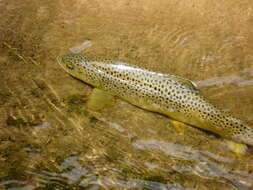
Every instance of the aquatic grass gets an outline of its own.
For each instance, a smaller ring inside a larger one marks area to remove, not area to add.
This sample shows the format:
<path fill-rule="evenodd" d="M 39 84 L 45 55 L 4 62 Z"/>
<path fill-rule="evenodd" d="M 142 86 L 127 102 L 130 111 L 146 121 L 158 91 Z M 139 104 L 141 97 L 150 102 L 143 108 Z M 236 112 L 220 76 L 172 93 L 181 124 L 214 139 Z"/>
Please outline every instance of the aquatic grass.
<path fill-rule="evenodd" d="M 25 123 L 24 119 L 20 118 L 16 118 L 16 119 L 10 116 L 10 117 L 7 118 L 6 123 L 8 126 L 19 126 L 26 125 L 26 121 Z"/>
<path fill-rule="evenodd" d="M 23 55 L 18 52 L 18 48 L 15 48 L 11 46 L 11 45 L 6 42 L 3 42 L 3 45 L 9 49 L 11 53 L 18 57 L 18 58 L 26 64 L 29 62 L 26 60 L 30 60 L 34 65 L 39 66 L 39 63 L 35 61 L 32 57 L 27 57 Z"/>
<path fill-rule="evenodd" d="M 71 95 L 66 98 L 66 102 L 69 104 L 75 104 L 73 105 L 82 104 L 86 102 L 86 97 L 85 99 L 84 95 L 78 94 L 73 94 Z"/>
<path fill-rule="evenodd" d="M 165 184 L 167 183 L 167 181 L 159 172 L 153 171 L 148 171 L 147 173 L 147 171 L 141 176 L 141 180 L 142 179 L 146 181 L 150 181 L 157 182 Z"/>
<path fill-rule="evenodd" d="M 8 100 L 10 98 L 11 94 L 7 89 L 0 89 L 0 105 L 4 105 Z"/>
<path fill-rule="evenodd" d="M 129 168 L 121 168 L 120 170 L 126 178 L 130 178 L 139 179 L 146 181 L 150 181 L 162 183 L 166 184 L 167 182 L 165 178 L 158 172 L 152 171 L 146 171 L 143 173 L 138 173 L 135 171 Z"/>
<path fill-rule="evenodd" d="M 63 103 L 64 101 L 66 104 L 66 111 L 71 113 L 72 112 L 73 112 L 77 114 L 82 116 L 89 117 L 89 113 L 88 112 L 85 108 L 84 104 L 85 104 L 87 100 L 85 96 L 81 94 L 73 94 L 71 95 L 70 95 L 63 99 Z"/>

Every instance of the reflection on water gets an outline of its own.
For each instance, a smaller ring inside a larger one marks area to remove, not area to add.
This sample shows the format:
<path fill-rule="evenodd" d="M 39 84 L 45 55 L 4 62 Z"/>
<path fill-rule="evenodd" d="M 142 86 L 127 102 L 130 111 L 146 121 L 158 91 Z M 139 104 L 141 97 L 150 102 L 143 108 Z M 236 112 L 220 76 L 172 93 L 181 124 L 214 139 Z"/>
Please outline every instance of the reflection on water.
<path fill-rule="evenodd" d="M 182 186 L 178 184 L 163 184 L 156 182 L 135 179 L 131 179 L 125 180 L 109 178 L 104 176 L 99 176 L 95 174 L 90 172 L 91 169 L 82 167 L 78 162 L 78 157 L 74 156 L 67 158 L 61 163 L 59 167 L 62 171 L 61 173 L 57 173 L 48 171 L 40 171 L 40 173 L 36 173 L 31 171 L 26 171 L 27 175 L 31 175 L 32 179 L 37 181 L 37 185 L 25 185 L 29 182 L 25 181 L 9 180 L 0 184 L 6 186 L 15 184 L 20 187 L 11 188 L 7 188 L 12 190 L 15 189 L 26 189 L 43 188 L 47 189 L 54 188 L 66 188 L 66 187 L 70 188 L 81 187 L 87 189 L 98 189 L 102 186 L 115 187 L 130 189 L 135 188 L 162 189 L 192 189 L 190 188 L 182 188 Z"/>
<path fill-rule="evenodd" d="M 178 184 L 165 184 L 157 182 L 138 179 L 128 178 L 127 180 L 115 178 L 111 178 L 107 176 L 95 174 L 100 168 L 93 165 L 86 166 L 79 163 L 81 161 L 78 155 L 74 155 L 64 159 L 59 165 L 55 165 L 57 168 L 57 172 L 46 170 L 40 170 L 38 174 L 35 168 L 30 168 L 24 171 L 29 177 L 29 181 L 9 180 L 1 182 L 0 184 L 11 190 L 15 189 L 22 190 L 41 188 L 46 189 L 54 188 L 58 189 L 65 188 L 72 188 L 99 189 L 102 187 L 111 187 L 129 189 L 135 188 L 140 189 L 145 188 L 158 190 L 166 189 L 185 190 L 196 189 L 194 188 L 185 188 Z M 225 157 L 216 155 L 207 151 L 196 150 L 190 147 L 184 146 L 178 144 L 170 143 L 154 140 L 139 140 L 132 144 L 134 148 L 139 149 L 162 152 L 168 156 L 182 159 L 183 164 L 172 166 L 175 171 L 189 175 L 196 175 L 201 177 L 213 179 L 218 178 L 225 183 L 232 183 L 235 187 L 246 190 L 253 180 L 253 175 L 244 171 L 238 170 L 234 170 L 232 171 L 225 168 L 225 163 L 230 164 L 235 161 Z M 109 173 L 113 174 L 120 172 L 115 168 L 110 168 Z"/>
<path fill-rule="evenodd" d="M 163 142 L 155 140 L 149 140 L 145 141 L 141 140 L 136 142 L 133 146 L 138 149 L 151 150 L 160 151 L 169 156 L 170 156 L 190 161 L 194 161 L 194 164 L 182 166 L 173 166 L 173 170 L 174 169 L 179 172 L 195 174 L 202 177 L 209 178 L 221 177 L 226 179 L 232 184 L 239 188 L 247 189 L 247 185 L 251 185 L 253 180 L 253 174 L 237 170 L 231 171 L 224 167 L 224 163 L 230 163 L 233 161 L 228 158 L 216 155 L 207 151 L 203 151 L 195 150 L 190 147 L 183 146 L 178 144 L 168 143 Z"/>
<path fill-rule="evenodd" d="M 249 80 L 239 76 L 233 75 L 235 76 L 228 76 L 216 77 L 196 82 L 196 84 L 200 87 L 217 86 L 225 85 L 230 84 L 236 85 L 240 87 L 247 86 L 253 86 L 253 80 Z M 248 68 L 249 69 L 245 68 L 241 73 L 244 73 L 249 75 L 252 76 L 253 74 L 252 70 Z"/>
<path fill-rule="evenodd" d="M 83 50 L 92 46 L 92 42 L 90 41 L 84 41 L 81 45 L 69 48 L 69 50 L 73 53 L 79 53 L 83 51 Z"/>
<path fill-rule="evenodd" d="M 236 116 L 252 123 L 253 107 L 253 58 L 252 13 L 253 5 L 251 0 L 218 1 L 198 0 L 193 1 L 141 0 L 137 1 L 119 0 L 92 1 L 86 0 L 56 1 L 28 1 L 18 2 L 14 0 L 0 2 L 1 21 L 0 26 L 0 49 L 0 189 L 16 190 L 49 189 L 135 189 L 206 190 L 213 189 L 222 190 L 253 189 L 253 155 L 250 151 L 245 155 L 236 155 L 230 151 L 222 139 L 186 125 L 185 131 L 179 133 L 171 127 L 169 118 L 143 110 L 119 100 L 116 104 L 99 112 L 95 112 L 87 108 L 86 104 L 91 87 L 71 77 L 60 68 L 56 61 L 57 56 L 70 51 L 76 53 L 87 53 L 95 55 L 112 57 L 156 71 L 179 75 L 194 81 L 205 95 L 224 109 L 228 109 Z"/>
<path fill-rule="evenodd" d="M 109 126 L 119 131 L 120 132 L 124 132 L 125 130 L 122 126 L 116 123 L 109 122 L 104 118 L 99 119 L 104 122 Z"/>

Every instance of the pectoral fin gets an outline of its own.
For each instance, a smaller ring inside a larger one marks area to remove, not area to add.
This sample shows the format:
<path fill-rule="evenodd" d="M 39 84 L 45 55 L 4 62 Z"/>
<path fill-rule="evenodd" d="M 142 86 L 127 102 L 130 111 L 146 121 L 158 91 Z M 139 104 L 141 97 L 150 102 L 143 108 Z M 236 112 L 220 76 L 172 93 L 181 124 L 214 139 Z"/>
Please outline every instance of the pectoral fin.
<path fill-rule="evenodd" d="M 88 99 L 87 104 L 88 108 L 93 110 L 96 111 L 102 110 L 104 108 L 111 105 L 116 101 L 114 96 L 105 91 L 95 88 L 92 92 Z"/>

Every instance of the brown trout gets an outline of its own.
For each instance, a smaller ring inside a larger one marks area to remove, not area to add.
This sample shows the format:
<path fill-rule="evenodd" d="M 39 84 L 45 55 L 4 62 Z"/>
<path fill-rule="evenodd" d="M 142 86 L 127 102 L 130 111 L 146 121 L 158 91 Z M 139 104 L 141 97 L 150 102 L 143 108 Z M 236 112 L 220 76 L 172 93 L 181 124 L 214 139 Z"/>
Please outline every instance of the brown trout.
<path fill-rule="evenodd" d="M 133 104 L 141 108 L 166 115 L 173 119 L 217 134 L 225 138 L 236 142 L 253 146 L 253 129 L 249 125 L 226 112 L 218 108 L 212 104 L 206 99 L 203 96 L 193 83 L 189 80 L 173 75 L 155 72 L 135 66 L 124 63 L 124 62 L 87 56 L 88 55 L 67 54 L 57 58 L 59 64 L 71 75 L 97 88 L 105 91 L 112 95 L 116 96 Z"/>

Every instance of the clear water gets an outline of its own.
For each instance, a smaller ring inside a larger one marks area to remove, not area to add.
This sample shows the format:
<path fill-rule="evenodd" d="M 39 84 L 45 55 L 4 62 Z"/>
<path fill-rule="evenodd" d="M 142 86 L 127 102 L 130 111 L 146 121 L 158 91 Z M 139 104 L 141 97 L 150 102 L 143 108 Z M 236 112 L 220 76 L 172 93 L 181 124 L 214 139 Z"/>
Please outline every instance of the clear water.
<path fill-rule="evenodd" d="M 203 94 L 221 107 L 253 125 L 253 35 L 253 5 L 251 0 L 227 0 L 214 2 L 206 0 L 185 1 L 149 0 L 130 1 L 124 0 L 85 1 L 77 0 L 63 1 L 59 0 L 29 1 L 1 0 L 0 5 L 0 49 L 0 189 L 16 190 L 49 189 L 136 189 L 211 190 L 253 189 L 253 156 L 250 149 L 245 155 L 236 155 L 229 150 L 224 140 L 213 135 L 188 126 L 184 132 L 178 132 L 171 125 L 171 120 L 164 116 L 146 111 L 119 100 L 114 105 L 99 112 L 90 111 L 86 106 L 87 98 L 93 88 L 74 79 L 61 69 L 55 59 L 59 54 L 68 53 L 70 50 L 102 56 L 114 57 L 155 71 L 179 75 L 196 82 Z"/>

